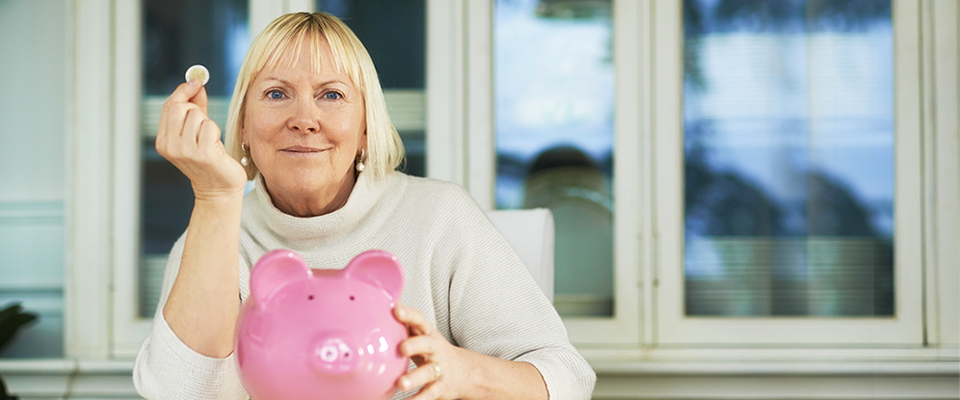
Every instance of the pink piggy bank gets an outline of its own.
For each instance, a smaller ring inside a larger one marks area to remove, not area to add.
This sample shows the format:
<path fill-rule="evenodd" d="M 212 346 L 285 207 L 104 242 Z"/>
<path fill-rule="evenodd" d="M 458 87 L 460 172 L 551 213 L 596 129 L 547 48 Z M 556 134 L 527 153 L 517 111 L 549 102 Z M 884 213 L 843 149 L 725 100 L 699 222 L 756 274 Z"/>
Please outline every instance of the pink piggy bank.
<path fill-rule="evenodd" d="M 398 346 L 408 336 L 406 328 L 394 318 L 392 311 L 401 293 L 404 280 L 401 267 L 394 256 L 384 251 L 367 251 L 354 258 L 344 270 L 311 270 L 297 253 L 286 250 L 275 250 L 263 256 L 252 270 L 250 282 L 251 293 L 240 310 L 236 332 L 236 356 L 242 383 L 250 396 L 257 400 L 331 399 L 388 399 L 394 394 L 396 381 L 407 369 L 409 360 L 399 355 Z"/>

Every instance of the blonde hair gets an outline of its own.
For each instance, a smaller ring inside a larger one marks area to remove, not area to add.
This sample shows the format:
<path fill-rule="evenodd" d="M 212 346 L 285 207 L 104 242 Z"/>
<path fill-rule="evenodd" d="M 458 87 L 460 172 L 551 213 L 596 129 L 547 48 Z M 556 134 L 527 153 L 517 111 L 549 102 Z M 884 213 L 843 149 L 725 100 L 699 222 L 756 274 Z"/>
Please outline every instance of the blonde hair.
<path fill-rule="evenodd" d="M 283 15 L 271 22 L 254 40 L 242 63 L 229 108 L 225 140 L 226 151 L 237 161 L 244 156 L 240 138 L 248 88 L 258 74 L 266 68 L 276 66 L 289 50 L 298 55 L 302 45 L 307 44 L 312 50 L 313 58 L 312 62 L 316 69 L 320 64 L 319 56 L 322 40 L 326 40 L 331 50 L 335 64 L 339 72 L 347 74 L 362 93 L 365 105 L 367 143 L 364 173 L 372 173 L 373 177 L 379 179 L 400 166 L 404 158 L 404 149 L 401 139 L 388 114 L 383 94 L 374 65 L 366 49 L 352 31 L 336 17 L 322 12 L 313 13 L 300 12 Z M 245 168 L 248 179 L 253 180 L 259 172 L 255 163 L 251 160 Z"/>

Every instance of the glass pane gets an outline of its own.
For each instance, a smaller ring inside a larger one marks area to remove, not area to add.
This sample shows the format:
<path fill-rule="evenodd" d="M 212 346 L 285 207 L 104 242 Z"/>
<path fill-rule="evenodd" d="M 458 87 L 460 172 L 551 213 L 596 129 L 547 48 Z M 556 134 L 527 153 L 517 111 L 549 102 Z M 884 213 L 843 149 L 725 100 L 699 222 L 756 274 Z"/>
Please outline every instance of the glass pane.
<path fill-rule="evenodd" d="M 494 75 L 497 166 L 496 187 L 496 206 L 502 209 L 546 207 L 554 214 L 556 233 L 555 276 L 555 307 L 563 316 L 611 316 L 613 312 L 613 144 L 614 82 L 611 1 L 498 0 L 495 5 L 494 24 Z"/>
<path fill-rule="evenodd" d="M 185 69 L 194 64 L 203 64 L 209 69 L 211 77 L 206 87 L 208 95 L 208 116 L 225 130 L 228 105 L 239 69 L 250 41 L 248 29 L 248 0 L 217 0 L 198 2 L 186 0 L 143 0 L 143 97 L 141 103 L 142 172 L 141 201 L 141 253 L 139 310 L 142 317 L 152 317 L 158 301 L 167 256 L 174 242 L 184 231 L 188 223 L 194 200 L 189 180 L 175 167 L 156 152 L 154 145 L 161 109 L 166 98 L 184 79 Z"/>
<path fill-rule="evenodd" d="M 426 21 L 425 0 L 317 0 L 317 10 L 326 12 L 339 18 L 352 29 L 368 51 L 376 67 L 391 118 L 402 138 L 406 151 L 406 162 L 400 169 L 410 175 L 425 176 L 426 141 L 425 134 L 425 44 Z"/>
<path fill-rule="evenodd" d="M 71 193 L 66 184 L 72 175 L 67 173 L 71 165 L 64 156 L 73 152 L 66 145 L 69 126 L 73 126 L 71 111 L 73 81 L 67 78 L 74 73 L 74 29 L 63 22 L 73 20 L 72 7 L 63 7 L 58 3 L 30 1 L 0 1 L 0 77 L 5 99 L 0 107 L 0 172 L 0 252 L 0 360 L 11 358 L 64 358 L 64 298 L 65 268 L 69 259 L 66 254 L 68 233 L 72 231 L 67 219 Z M 12 317 L 19 304 L 19 317 Z"/>
<path fill-rule="evenodd" d="M 686 0 L 684 14 L 685 275 L 685 308 L 687 316 L 893 316 L 894 305 L 893 269 L 894 149 L 893 37 L 890 0 L 794 0 L 772 1 L 734 0 Z"/>

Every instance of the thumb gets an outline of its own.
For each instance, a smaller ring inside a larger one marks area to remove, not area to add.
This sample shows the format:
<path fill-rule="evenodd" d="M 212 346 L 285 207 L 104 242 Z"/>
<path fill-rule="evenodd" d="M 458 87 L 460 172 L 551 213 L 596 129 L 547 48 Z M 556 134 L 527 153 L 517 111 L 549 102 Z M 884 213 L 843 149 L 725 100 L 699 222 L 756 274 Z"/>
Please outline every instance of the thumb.
<path fill-rule="evenodd" d="M 188 100 L 189 102 L 197 105 L 205 115 L 207 115 L 208 97 L 204 86 L 196 79 L 191 79 L 188 86 L 192 88 L 199 87 L 194 95 Z"/>

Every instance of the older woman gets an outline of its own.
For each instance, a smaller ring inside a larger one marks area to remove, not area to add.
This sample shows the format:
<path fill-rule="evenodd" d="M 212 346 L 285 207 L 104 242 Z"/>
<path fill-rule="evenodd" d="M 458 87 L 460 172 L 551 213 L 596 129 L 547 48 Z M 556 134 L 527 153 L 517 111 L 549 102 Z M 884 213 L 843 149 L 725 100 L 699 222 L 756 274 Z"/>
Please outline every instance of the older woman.
<path fill-rule="evenodd" d="M 342 22 L 324 13 L 295 13 L 277 18 L 256 38 L 243 63 L 232 99 L 225 146 L 220 143 L 220 129 L 206 115 L 206 92 L 196 79 L 177 88 L 165 103 L 156 141 L 157 150 L 190 178 L 196 199 L 187 230 L 171 251 L 155 323 L 137 358 L 133 379 L 141 395 L 153 399 L 247 399 L 235 367 L 233 335 L 240 302 L 249 294 L 249 269 L 265 252 L 284 247 L 299 252 L 312 268 L 341 268 L 359 253 L 374 248 L 393 252 L 405 268 L 406 286 L 394 314 L 412 333 L 399 350 L 418 364 L 397 381 L 398 397 L 416 395 L 418 399 L 567 399 L 589 398 L 596 375 L 568 341 L 562 322 L 508 244 L 462 187 L 440 181 L 411 177 L 395 171 L 403 159 L 402 143 L 388 116 L 376 72 L 364 47 Z M 255 179 L 255 188 L 244 197 L 246 180 Z"/>

